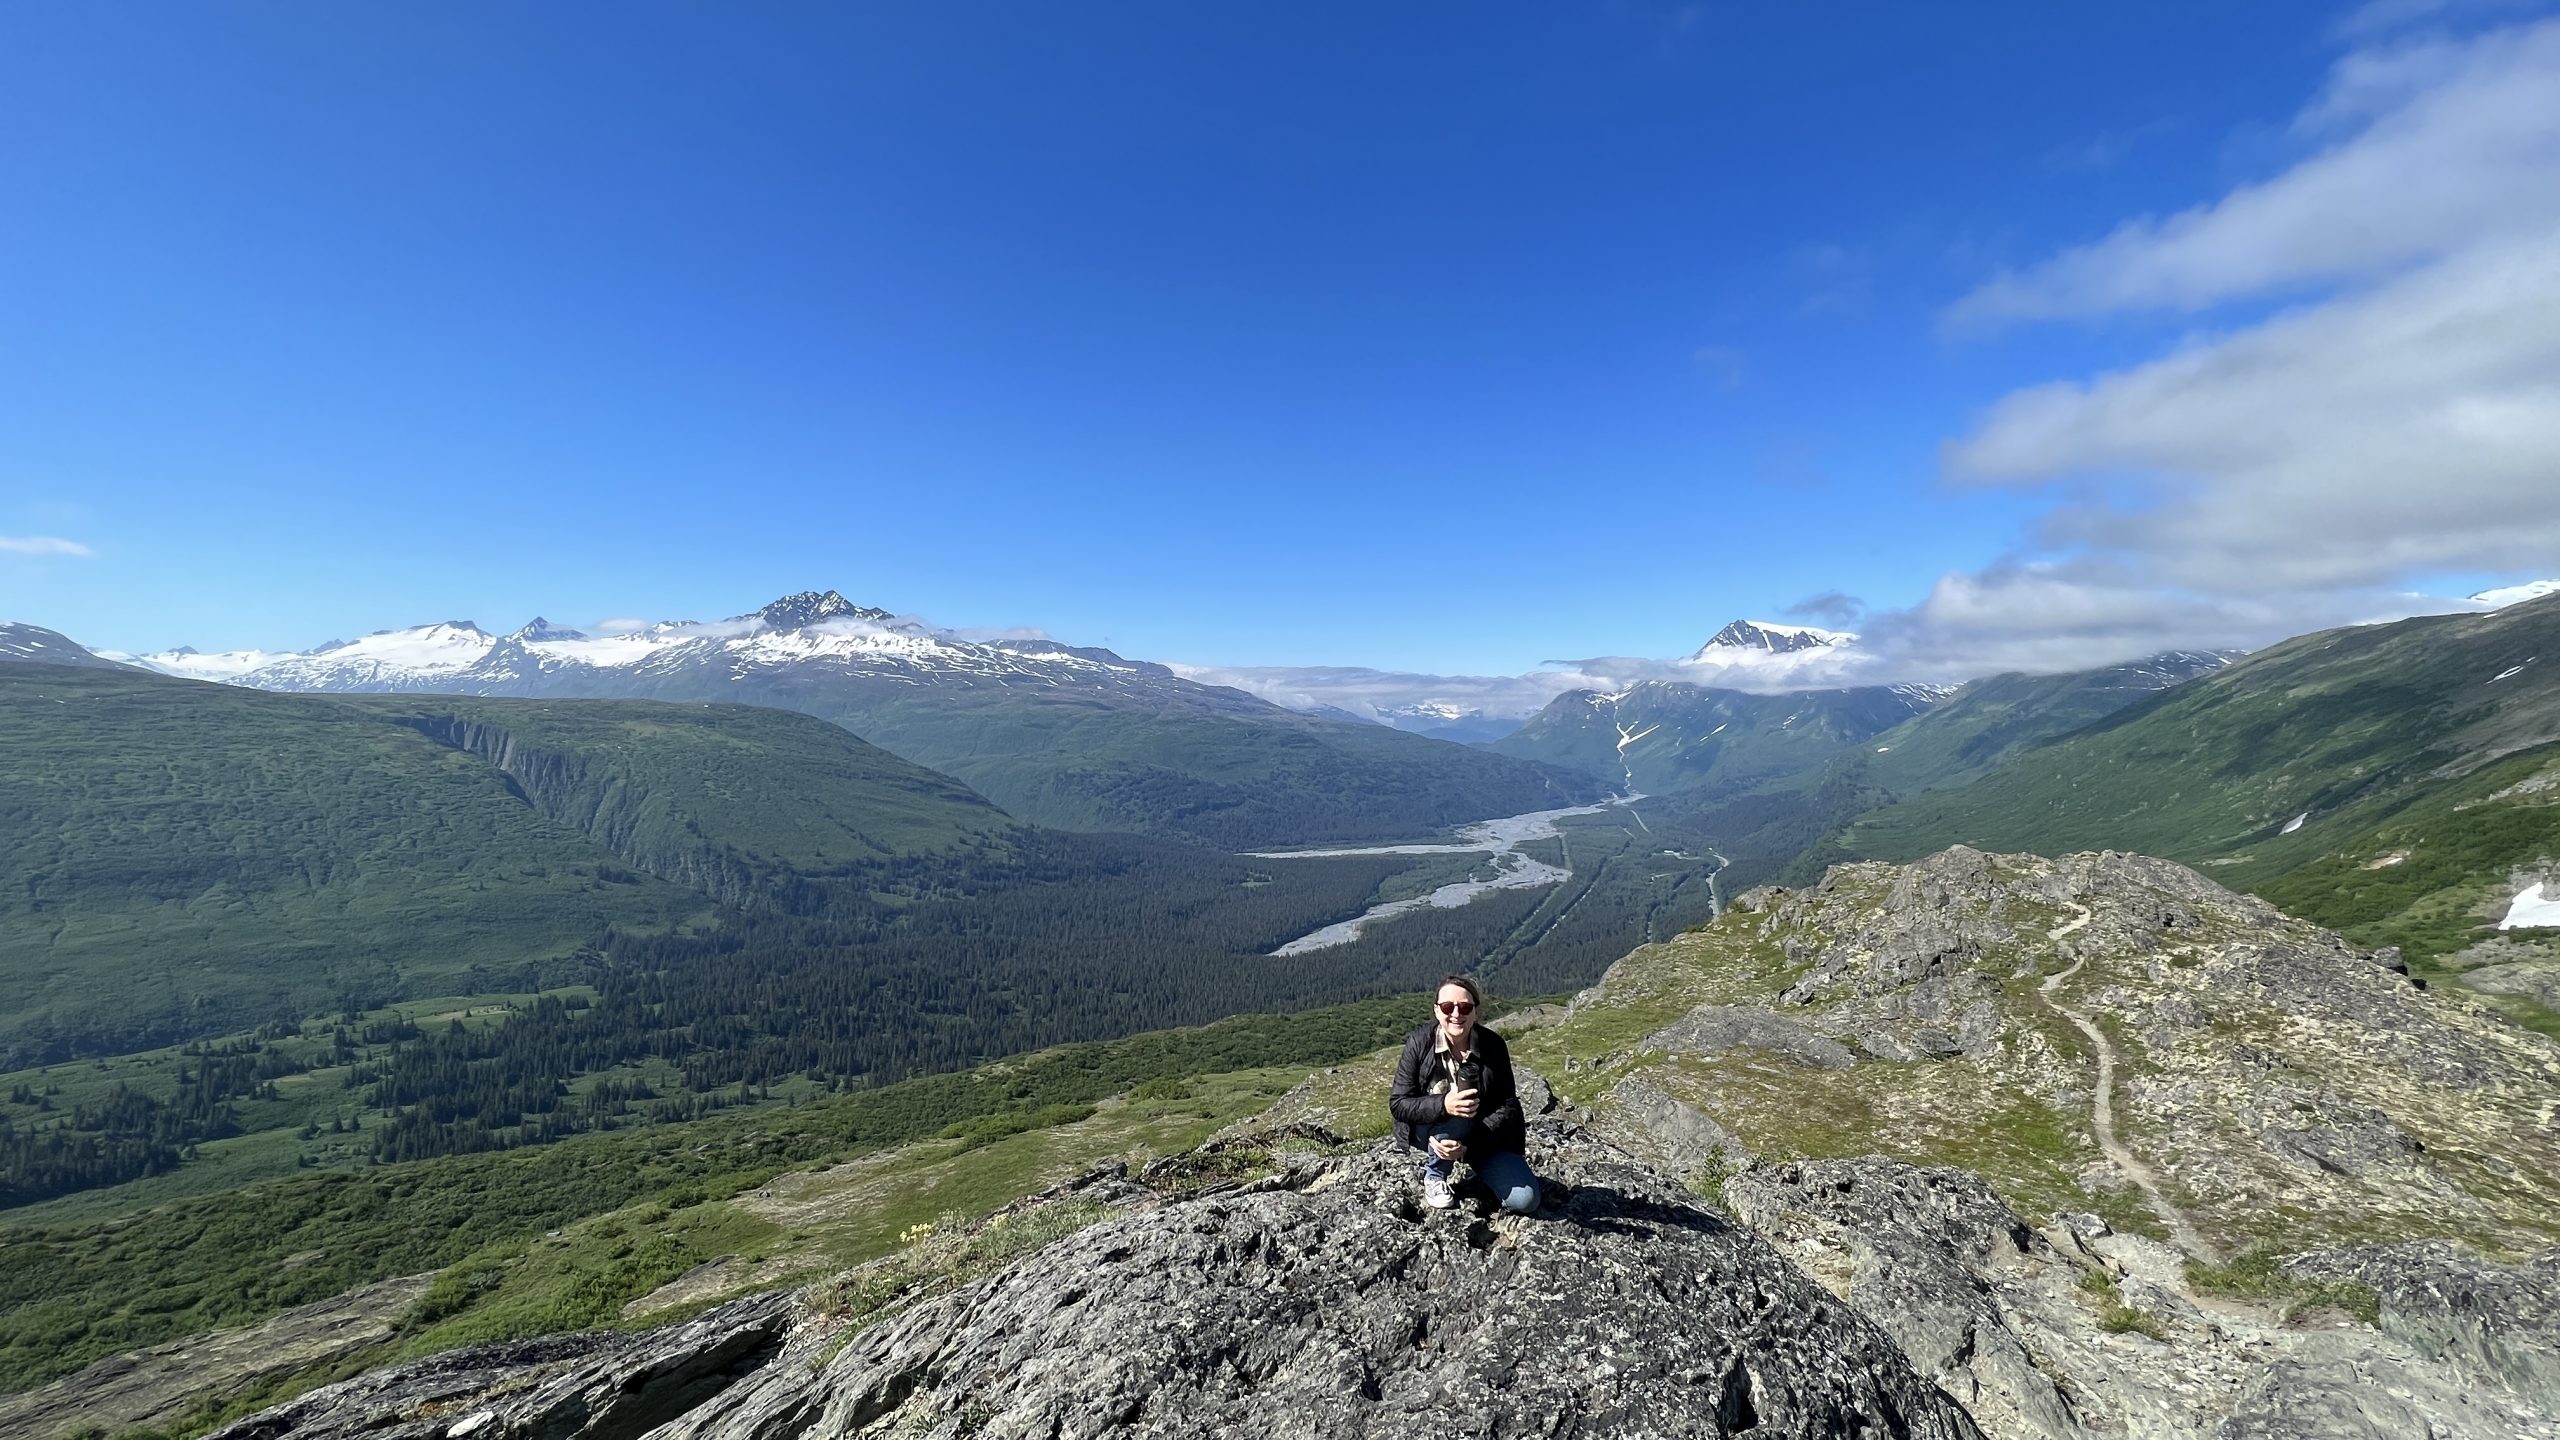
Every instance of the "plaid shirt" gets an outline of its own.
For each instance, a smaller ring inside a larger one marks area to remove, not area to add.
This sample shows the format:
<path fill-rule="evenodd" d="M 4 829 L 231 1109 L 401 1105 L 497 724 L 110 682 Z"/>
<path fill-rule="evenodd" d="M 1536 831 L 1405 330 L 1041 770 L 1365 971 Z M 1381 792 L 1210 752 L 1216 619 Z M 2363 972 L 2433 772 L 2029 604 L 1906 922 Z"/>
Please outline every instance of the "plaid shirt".
<path fill-rule="evenodd" d="M 1462 1058 L 1450 1049 L 1446 1033 L 1435 1029 L 1432 1059 L 1433 1074 L 1425 1093 L 1443 1095 L 1459 1087 L 1457 1081 L 1460 1066 L 1471 1061 L 1477 1062 L 1480 1071 L 1481 1047 L 1476 1045 L 1471 1033 L 1469 1053 Z"/>

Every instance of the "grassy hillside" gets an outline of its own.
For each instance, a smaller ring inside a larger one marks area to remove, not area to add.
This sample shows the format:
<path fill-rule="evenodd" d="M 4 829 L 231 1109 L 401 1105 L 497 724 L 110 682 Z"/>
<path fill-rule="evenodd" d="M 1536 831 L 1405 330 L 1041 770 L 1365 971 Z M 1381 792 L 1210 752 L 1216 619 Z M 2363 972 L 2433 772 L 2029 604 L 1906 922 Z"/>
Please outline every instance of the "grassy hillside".
<path fill-rule="evenodd" d="M 0 1206 L 81 1205 L 130 1185 L 166 1196 L 293 1170 L 501 1149 L 948 1070 L 1004 1053 L 1246 1013 L 1335 1003 L 1482 964 L 1558 989 L 1586 981 L 1631 941 L 1702 917 L 1714 903 L 1702 857 L 1650 841 L 1626 814 L 1584 844 L 1567 885 L 1400 917 L 1343 946 L 1272 962 L 1280 944 L 1400 895 L 1424 856 L 1367 856 L 1257 861 L 1163 840 L 1026 828 L 951 780 L 789 711 L 643 702 L 276 695 L 130 673 L 22 665 L 0 673 L 0 732 L 25 783 L 0 800 L 0 1032 Z M 402 1003 L 436 995 L 480 997 L 455 1016 Z"/>
<path fill-rule="evenodd" d="M 44 1055 L 120 1050 L 396 994 L 488 988 L 470 977 L 541 970 L 615 927 L 657 931 L 707 918 L 706 896 L 630 868 L 568 827 L 532 811 L 491 766 L 356 706 L 226 689 L 115 670 L 0 666 L 0 752 L 7 755 L 11 783 L 0 789 L 0 1053 L 22 1064 Z"/>
<path fill-rule="evenodd" d="M 2437 955 L 2468 941 L 2513 869 L 2560 857 L 2560 812 L 2530 792 L 2506 793 L 2560 753 L 2560 604 L 2546 600 L 2483 616 L 2429 617 L 2303 636 L 2128 708 L 2049 745 L 2024 750 L 1978 782 L 1913 797 L 1850 823 L 1796 867 L 1798 880 L 1841 858 L 1912 859 L 1952 843 L 2048 854 L 2113 847 L 2209 865 L 2218 879 L 2299 905 L 2310 918 Z"/>
<path fill-rule="evenodd" d="M 1232 715 L 1174 708 L 1148 712 L 1078 698 L 1007 691 L 811 700 L 810 709 L 897 753 L 960 778 L 1011 813 L 1035 823 L 1066 829 L 1173 835 L 1234 849 L 1404 840 L 1464 821 L 1589 802 L 1605 791 L 1587 778 L 1388 728 L 1307 717 L 1267 707 Z"/>
<path fill-rule="evenodd" d="M 974 851 L 993 856 L 1022 827 L 965 786 L 808 717 L 746 706 L 352 697 L 342 701 L 480 759 L 504 775 L 537 811 L 646 871 L 737 904 L 779 897 L 795 879 L 839 879 L 879 873 L 889 862 Z"/>
<path fill-rule="evenodd" d="M 412 995 L 554 984 L 562 963 L 614 931 L 650 934 L 707 922 L 714 903 L 781 902 L 810 880 L 896 890 L 920 861 L 995 863 L 1022 827 L 958 784 L 805 716 L 733 706 L 323 698 L 267 694 L 124 671 L 0 666 L 0 733 L 14 778 L 0 805 L 0 1064 L 80 1049 L 112 1051 Z"/>
<path fill-rule="evenodd" d="M 2101 721 L 2168 688 L 2223 667 L 2223 656 L 2180 652 L 2126 665 L 2053 675 L 1999 674 L 1967 682 L 1941 703 L 1866 742 L 1847 755 L 1857 782 L 1898 797 L 1973 781 L 2026 750 Z"/>

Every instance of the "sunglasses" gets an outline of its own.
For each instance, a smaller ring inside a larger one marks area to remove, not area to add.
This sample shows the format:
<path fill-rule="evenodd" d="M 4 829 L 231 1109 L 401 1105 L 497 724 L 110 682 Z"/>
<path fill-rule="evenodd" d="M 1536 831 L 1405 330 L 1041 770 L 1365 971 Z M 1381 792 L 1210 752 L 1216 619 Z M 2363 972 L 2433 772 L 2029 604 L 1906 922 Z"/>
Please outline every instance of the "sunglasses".
<path fill-rule="evenodd" d="M 1445 1015 L 1461 1016 L 1474 1013 L 1477 1007 L 1472 1001 L 1459 1001 L 1457 1002 L 1438 1002 L 1438 1010 Z"/>

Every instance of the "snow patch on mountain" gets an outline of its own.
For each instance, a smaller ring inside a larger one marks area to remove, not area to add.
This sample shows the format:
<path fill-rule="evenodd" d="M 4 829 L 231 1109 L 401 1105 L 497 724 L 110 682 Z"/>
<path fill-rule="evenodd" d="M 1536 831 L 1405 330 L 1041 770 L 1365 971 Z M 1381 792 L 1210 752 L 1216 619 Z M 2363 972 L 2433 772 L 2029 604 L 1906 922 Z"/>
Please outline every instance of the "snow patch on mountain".
<path fill-rule="evenodd" d="M 118 652 L 97 652 L 107 658 L 176 677 L 216 682 L 232 681 L 249 672 L 280 661 L 297 657 L 295 653 L 252 649 L 206 653 L 182 646 L 172 650 L 137 656 Z"/>
<path fill-rule="evenodd" d="M 1694 664 L 1727 651 L 1752 651 L 1775 654 L 1793 653 L 1852 643 L 1858 638 L 1855 633 L 1829 630 L 1817 627 L 1759 620 L 1736 620 L 1729 623 L 1687 659 Z"/>
<path fill-rule="evenodd" d="M 2538 882 L 2513 896 L 2507 915 L 2499 922 L 2498 929 L 2543 928 L 2560 927 L 2560 897 L 2547 882 Z"/>
<path fill-rule="evenodd" d="M 140 663 L 165 673 L 287 691 L 421 691 L 455 693 L 523 693 L 527 687 L 609 671 L 638 679 L 703 665 L 737 675 L 815 665 L 850 674 L 936 675 L 1003 682 L 1056 679 L 1069 674 L 1110 683 L 1172 680 L 1172 672 L 1102 650 L 1027 639 L 977 642 L 826 590 L 787 595 L 753 612 L 716 621 L 672 621 L 612 627 L 609 633 L 591 634 L 537 618 L 501 639 L 465 620 L 384 631 L 299 652 L 241 651 L 207 657 L 185 647 L 141 658 Z"/>
<path fill-rule="evenodd" d="M 2473 602 L 2495 609 L 2539 599 L 2555 594 L 2560 594 L 2560 579 L 2542 579 L 2511 586 L 2495 588 L 2476 593 L 2467 598 Z"/>

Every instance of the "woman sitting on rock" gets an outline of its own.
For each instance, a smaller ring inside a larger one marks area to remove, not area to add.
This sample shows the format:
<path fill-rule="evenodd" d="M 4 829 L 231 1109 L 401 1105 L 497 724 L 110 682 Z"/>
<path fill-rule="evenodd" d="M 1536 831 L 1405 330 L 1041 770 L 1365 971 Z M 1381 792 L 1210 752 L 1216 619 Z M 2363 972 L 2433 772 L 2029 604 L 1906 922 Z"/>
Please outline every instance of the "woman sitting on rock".
<path fill-rule="evenodd" d="M 1467 976 L 1448 976 L 1437 989 L 1436 1020 L 1415 1030 L 1405 1042 L 1388 1100 L 1399 1141 L 1426 1151 L 1422 1169 L 1423 1204 L 1437 1209 L 1454 1205 L 1452 1179 L 1457 1162 L 1468 1162 L 1507 1212 L 1527 1213 L 1540 1204 L 1540 1187 L 1525 1158 L 1525 1124 L 1507 1046 L 1500 1036 L 1476 1023 L 1483 1003 L 1478 982 Z"/>

